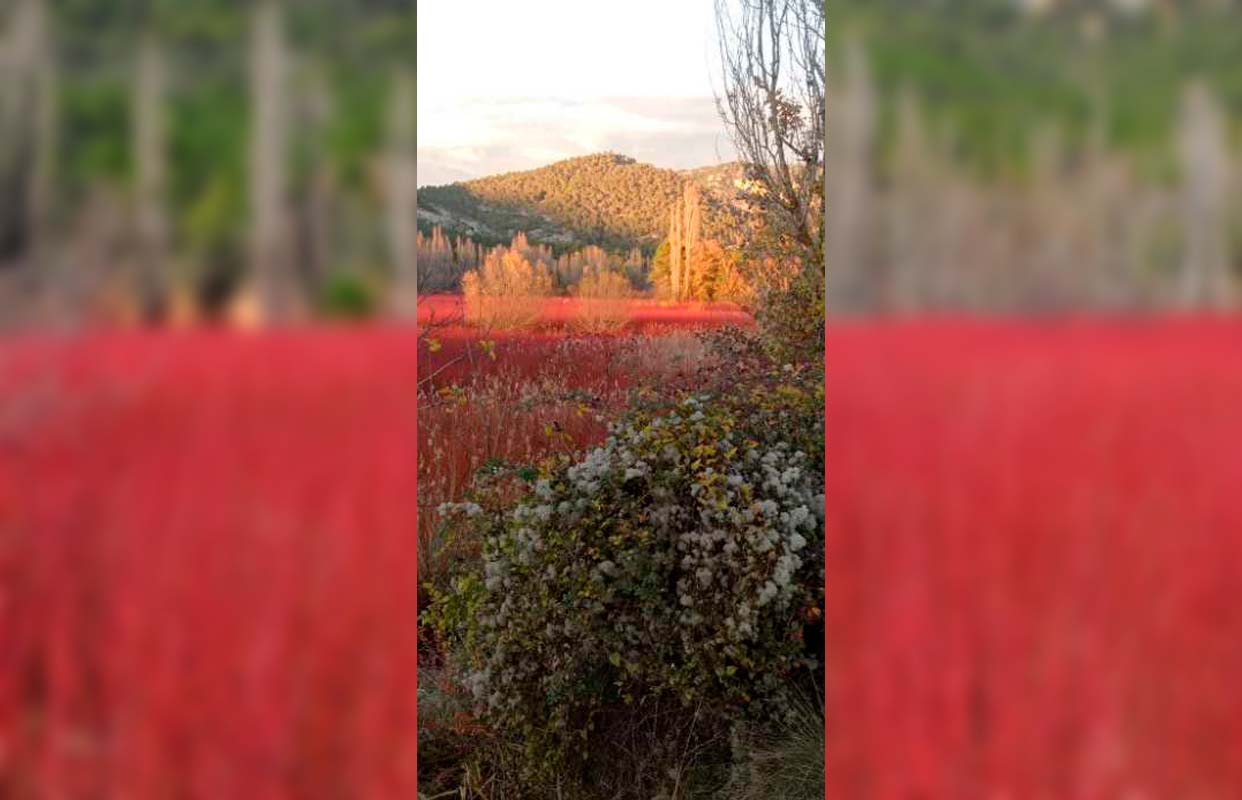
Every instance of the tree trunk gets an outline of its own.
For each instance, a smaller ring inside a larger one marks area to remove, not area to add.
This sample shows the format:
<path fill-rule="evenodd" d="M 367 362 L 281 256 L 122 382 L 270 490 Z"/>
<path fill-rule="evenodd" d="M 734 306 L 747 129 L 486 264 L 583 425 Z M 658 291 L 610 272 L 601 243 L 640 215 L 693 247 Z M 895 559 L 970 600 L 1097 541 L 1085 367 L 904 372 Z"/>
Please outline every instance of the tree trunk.
<path fill-rule="evenodd" d="M 26 263 L 36 265 L 45 260 L 48 221 L 51 210 L 58 128 L 56 107 L 57 79 L 46 0 L 20 0 L 14 11 L 3 57 L 3 84 L 0 88 L 0 186 L 9 202 L 0 225 L 0 237 L 6 239 L 6 248 L 24 254 Z"/>
<path fill-rule="evenodd" d="M 398 317 L 413 318 L 417 312 L 417 248 L 415 150 L 415 82 L 412 74 L 403 70 L 395 77 L 389 115 L 389 144 L 387 186 L 388 192 L 387 203 L 388 229 L 394 278 L 393 285 L 392 310 Z"/>
<path fill-rule="evenodd" d="M 1183 227 L 1186 243 L 1182 272 L 1182 295 L 1185 305 L 1223 307 L 1231 301 L 1231 290 L 1226 243 L 1225 208 L 1229 167 L 1224 126 L 1221 112 L 1205 86 L 1193 85 L 1187 89 L 1184 100 L 1181 128 L 1181 148 L 1183 179 Z"/>
<path fill-rule="evenodd" d="M 836 296 L 848 306 L 873 306 L 879 297 L 878 282 L 868 273 L 873 269 L 867 250 L 871 237 L 873 208 L 872 154 L 876 109 L 875 92 L 862 45 L 857 40 L 847 43 L 844 81 L 835 98 L 826 104 L 831 117 L 827 140 L 829 171 L 827 218 L 828 222 L 827 265 L 829 272 L 836 275 Z"/>
<path fill-rule="evenodd" d="M 670 289 L 671 299 L 675 302 L 680 301 L 681 287 L 682 236 L 681 229 L 681 217 L 679 205 L 675 202 L 670 210 L 669 259 Z"/>
<path fill-rule="evenodd" d="M 278 0 L 262 0 L 254 7 L 251 61 L 251 139 L 250 160 L 251 266 L 260 312 L 266 320 L 282 321 L 294 316 L 297 304 L 290 275 L 286 200 L 287 182 L 286 157 L 286 57 L 282 26 L 282 8 Z"/>
<path fill-rule="evenodd" d="M 149 34 L 142 40 L 138 57 L 135 85 L 133 152 L 136 160 L 136 220 L 139 267 L 138 290 L 142 313 L 149 320 L 159 316 L 163 311 L 168 240 L 168 225 L 165 212 L 166 145 L 163 104 L 165 77 L 163 54 L 155 37 Z"/>

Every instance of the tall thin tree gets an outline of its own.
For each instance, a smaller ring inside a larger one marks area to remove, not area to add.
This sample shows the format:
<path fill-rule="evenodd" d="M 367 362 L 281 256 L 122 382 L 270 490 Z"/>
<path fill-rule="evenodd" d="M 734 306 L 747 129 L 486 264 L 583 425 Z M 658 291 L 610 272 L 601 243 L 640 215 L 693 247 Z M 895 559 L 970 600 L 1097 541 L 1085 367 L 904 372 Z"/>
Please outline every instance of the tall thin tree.
<path fill-rule="evenodd" d="M 4 60 L 3 90 L 0 94 L 0 172 L 6 184 L 2 187 L 12 204 L 7 224 L 20 242 L 30 264 L 37 264 L 45 260 L 49 221 L 52 209 L 58 128 L 57 121 L 57 67 L 54 53 L 50 14 L 46 0 L 19 0 L 13 10 Z"/>
<path fill-rule="evenodd" d="M 1232 289 L 1228 272 L 1225 215 L 1228 187 L 1229 163 L 1223 114 L 1206 86 L 1197 82 L 1187 87 L 1184 94 L 1180 135 L 1183 182 L 1183 226 L 1186 243 L 1182 271 L 1182 296 L 1185 304 L 1223 306 L 1230 302 Z"/>
<path fill-rule="evenodd" d="M 670 210 L 669 257 L 669 267 L 671 300 L 680 301 L 682 293 L 681 277 L 682 273 L 682 261 L 683 243 L 681 206 L 675 201 Z"/>
<path fill-rule="evenodd" d="M 701 219 L 701 196 L 697 185 L 692 182 L 686 182 L 683 193 L 683 218 L 684 256 L 682 286 L 685 297 L 689 298 L 693 293 L 693 288 L 698 282 L 696 259 L 696 249 L 699 243 Z"/>
<path fill-rule="evenodd" d="M 147 31 L 141 40 L 136 65 L 134 96 L 133 150 L 136 163 L 135 190 L 137 243 L 139 254 L 138 292 L 144 315 L 151 319 L 162 312 L 169 233 L 166 212 L 166 137 L 164 120 L 165 60 L 155 31 Z"/>
<path fill-rule="evenodd" d="M 389 114 L 387 185 L 387 203 L 388 231 L 394 276 L 392 304 L 394 313 L 405 318 L 417 314 L 417 249 L 415 147 L 415 80 L 407 68 L 398 71 L 394 79 Z"/>
<path fill-rule="evenodd" d="M 834 296 L 845 305 L 856 306 L 872 303 L 878 299 L 877 283 L 869 279 L 870 264 L 868 244 L 872 239 L 875 198 L 872 164 L 875 135 L 877 98 L 865 52 L 859 38 L 849 38 L 844 49 L 844 66 L 842 78 L 833 82 L 834 96 L 827 109 L 830 119 L 828 153 L 832 166 L 828 187 L 828 212 L 827 264 L 834 277 Z"/>
<path fill-rule="evenodd" d="M 286 139 L 286 87 L 287 57 L 283 29 L 282 6 L 279 0 L 259 0 L 254 7 L 251 40 L 251 126 L 250 160 L 251 268 L 261 310 L 266 319 L 277 320 L 286 319 L 296 312 L 296 300 L 291 283 L 288 245 Z"/>

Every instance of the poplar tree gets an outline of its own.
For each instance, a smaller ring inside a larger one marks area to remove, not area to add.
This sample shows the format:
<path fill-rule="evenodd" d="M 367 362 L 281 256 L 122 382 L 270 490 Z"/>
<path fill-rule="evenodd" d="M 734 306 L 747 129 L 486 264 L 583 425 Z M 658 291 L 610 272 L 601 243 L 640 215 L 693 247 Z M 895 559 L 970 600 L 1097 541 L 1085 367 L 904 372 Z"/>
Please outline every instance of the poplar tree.
<path fill-rule="evenodd" d="M 699 243 L 701 218 L 701 199 L 698 187 L 692 182 L 686 184 L 683 193 L 683 209 L 684 217 L 683 226 L 685 245 L 682 286 L 684 295 L 688 298 L 695 294 L 693 288 L 701 282 L 696 263 L 696 249 Z"/>
<path fill-rule="evenodd" d="M 681 279 L 682 271 L 682 254 L 683 242 L 681 206 L 675 202 L 670 211 L 669 256 L 669 266 L 671 298 L 674 302 L 680 301 L 682 293 Z"/>

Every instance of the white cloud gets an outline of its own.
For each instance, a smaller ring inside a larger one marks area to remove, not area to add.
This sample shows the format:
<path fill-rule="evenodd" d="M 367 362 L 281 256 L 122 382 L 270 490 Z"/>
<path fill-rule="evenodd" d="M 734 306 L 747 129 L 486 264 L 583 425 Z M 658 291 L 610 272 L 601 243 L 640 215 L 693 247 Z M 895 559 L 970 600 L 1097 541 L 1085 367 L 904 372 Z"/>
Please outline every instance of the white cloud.
<path fill-rule="evenodd" d="M 732 152 L 714 108 L 712 74 L 716 58 L 714 0 L 629 0 L 625 5 L 588 0 L 422 0 L 419 5 L 418 50 L 418 107 L 419 183 L 425 185 L 539 166 L 563 158 L 611 149 L 661 166 L 685 168 L 731 159 Z"/>
<path fill-rule="evenodd" d="M 731 159 L 733 155 L 711 97 L 687 98 L 606 98 L 575 100 L 543 99 L 468 99 L 420 110 L 418 136 L 419 184 L 426 185 L 495 173 L 536 167 L 565 158 L 608 150 L 620 152 L 658 165 L 673 168 L 688 168 Z"/>

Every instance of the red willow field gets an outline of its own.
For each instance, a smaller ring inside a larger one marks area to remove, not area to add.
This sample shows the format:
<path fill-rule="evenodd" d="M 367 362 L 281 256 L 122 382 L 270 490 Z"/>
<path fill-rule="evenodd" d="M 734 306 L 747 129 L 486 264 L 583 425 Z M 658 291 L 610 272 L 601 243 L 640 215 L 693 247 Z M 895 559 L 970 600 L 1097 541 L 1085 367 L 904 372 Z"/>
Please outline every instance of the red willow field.
<path fill-rule="evenodd" d="M 829 794 L 838 797 L 1227 797 L 1242 781 L 1242 701 L 1233 684 L 1242 670 L 1242 619 L 1233 596 L 1242 581 L 1242 448 L 1235 446 L 1242 423 L 1242 324 L 1214 319 L 1161 322 L 840 324 L 828 334 Z M 263 333 L 123 334 L 12 339 L 0 343 L 0 797 L 397 798 L 415 794 L 415 474 L 418 335 L 413 330 L 369 328 Z M 446 448 L 420 467 L 441 477 L 462 468 L 465 449 L 489 441 L 496 455 L 550 447 L 543 423 L 561 420 L 566 435 L 590 437 L 637 357 L 659 376 L 685 369 L 690 339 L 671 332 L 652 350 L 621 336 L 583 338 L 548 331 L 501 338 L 478 370 L 499 380 L 491 407 L 446 390 L 425 418 Z M 532 374 L 537 388 L 578 389 L 533 410 L 537 424 L 506 410 Z M 447 428 L 450 403 L 482 413 L 474 427 Z M 447 330 L 434 356 L 445 364 L 455 346 Z"/>
<path fill-rule="evenodd" d="M 622 328 L 607 334 L 583 335 L 576 332 L 577 300 L 570 298 L 544 299 L 539 323 L 528 330 L 485 331 L 463 324 L 464 307 L 460 296 L 440 295 L 423 298 L 418 314 L 426 332 L 419 346 L 420 488 L 419 524 L 424 573 L 438 569 L 443 544 L 436 540 L 439 504 L 461 500 L 474 473 L 489 462 L 532 463 L 553 453 L 577 451 L 604 438 L 607 420 L 624 409 L 630 390 L 643 381 L 675 386 L 689 379 L 704 357 L 704 350 L 693 335 L 693 330 L 729 324 L 752 326 L 751 318 L 731 304 L 667 303 L 643 300 L 628 300 L 630 319 Z"/>
<path fill-rule="evenodd" d="M 1184 319 L 1155 322 L 928 322 L 840 325 L 828 339 L 828 784 L 833 797 L 1235 798 L 1242 783 L 1242 613 L 1236 599 L 1242 577 L 1242 322 Z"/>
<path fill-rule="evenodd" d="M 261 334 L 105 334 L 61 340 L 43 338 L 0 342 L 0 795 L 7 798 L 164 797 L 210 798 L 411 797 L 415 794 L 415 336 L 412 332 L 359 329 Z"/>

